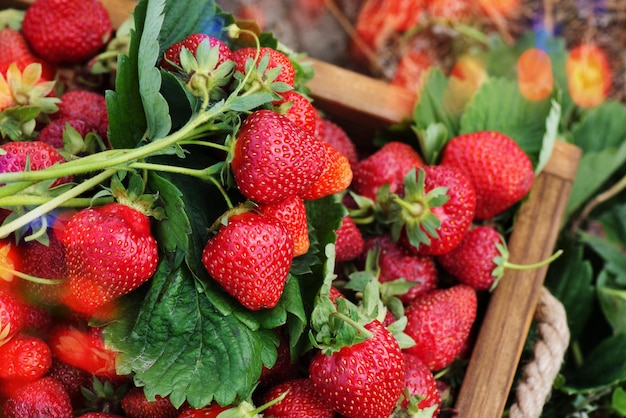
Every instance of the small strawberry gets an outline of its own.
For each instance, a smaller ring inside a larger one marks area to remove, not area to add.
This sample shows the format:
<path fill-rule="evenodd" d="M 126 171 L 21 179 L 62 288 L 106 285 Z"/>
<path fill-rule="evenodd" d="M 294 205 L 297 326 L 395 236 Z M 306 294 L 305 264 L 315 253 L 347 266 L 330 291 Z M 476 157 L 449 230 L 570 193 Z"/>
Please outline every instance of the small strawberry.
<path fill-rule="evenodd" d="M 315 135 L 318 114 L 310 100 L 300 93 L 294 90 L 289 90 L 279 94 L 282 98 L 271 103 L 273 104 L 275 111 L 284 115 L 293 122 L 312 135 Z"/>
<path fill-rule="evenodd" d="M 405 391 L 401 399 L 400 408 L 413 413 L 420 411 L 430 412 L 432 417 L 437 417 L 441 408 L 442 399 L 437 386 L 437 382 L 432 372 L 417 356 L 407 353 L 403 353 L 405 368 L 406 368 Z"/>
<path fill-rule="evenodd" d="M 101 94 L 87 90 L 71 90 L 63 94 L 60 98 L 61 102 L 58 105 L 58 111 L 50 116 L 54 119 L 64 118 L 81 119 L 96 127 L 98 132 L 103 139 L 108 138 L 108 116 L 106 104 L 106 99 Z"/>
<path fill-rule="evenodd" d="M 236 183 L 243 195 L 249 199 L 259 203 L 274 203 L 295 195 L 300 195 L 319 178 L 325 165 L 326 151 L 322 143 L 294 124 L 286 117 L 270 110 L 257 110 L 247 117 L 237 134 L 231 165 Z"/>
<path fill-rule="evenodd" d="M 337 236 L 335 244 L 335 258 L 338 263 L 354 260 L 363 252 L 365 243 L 363 235 L 354 221 L 348 214 L 342 218 L 342 223 L 336 232 Z"/>
<path fill-rule="evenodd" d="M 475 290 L 469 286 L 460 284 L 449 288 L 434 290 L 420 296 L 409 305 L 405 312 L 408 321 L 404 332 L 414 340 L 416 345 L 405 349 L 405 352 L 416 355 L 431 371 L 440 370 L 450 365 L 461 352 L 473 326 L 476 317 L 477 307 L 477 296 Z"/>
<path fill-rule="evenodd" d="M 319 177 L 313 183 L 310 187 L 303 191 L 301 195 L 304 200 L 314 200 L 342 192 L 348 188 L 352 182 L 353 174 L 350 163 L 347 157 L 333 147 L 330 143 L 323 141 L 318 141 L 326 151 L 325 163 L 322 171 Z"/>
<path fill-rule="evenodd" d="M 174 407 L 169 398 L 156 395 L 155 400 L 148 400 L 142 388 L 134 387 L 129 390 L 124 396 L 121 401 L 121 407 L 128 418 L 177 418 L 179 411 Z"/>
<path fill-rule="evenodd" d="M 112 24 L 107 10 L 99 0 L 37 0 L 30 5 L 26 11 L 22 25 L 22 32 L 36 54 L 51 63 L 81 63 L 95 56 L 111 37 L 112 33 Z"/>
<path fill-rule="evenodd" d="M 389 183 L 389 192 L 401 194 L 404 187 L 403 181 L 406 174 L 413 168 L 417 168 L 423 166 L 424 162 L 416 150 L 409 145 L 401 142 L 391 142 L 386 144 L 381 148 L 371 155 L 359 162 L 353 174 L 352 189 L 360 195 L 376 200 L 377 194 L 380 187 Z"/>
<path fill-rule="evenodd" d="M 309 369 L 310 378 L 320 397 L 334 410 L 349 418 L 369 417 L 374 418 L 388 418 L 402 392 L 405 375 L 404 364 L 401 350 L 394 336 L 376 319 L 363 327 L 372 335 L 363 341 L 353 345 L 343 347 L 331 354 L 320 351 L 313 357 Z"/>
<path fill-rule="evenodd" d="M 181 67 L 181 52 L 183 48 L 187 49 L 195 56 L 199 45 L 203 41 L 207 40 L 212 48 L 217 47 L 219 52 L 217 61 L 215 67 L 228 60 L 231 58 L 231 51 L 227 44 L 216 37 L 201 33 L 194 33 L 189 35 L 183 40 L 172 45 L 167 49 L 161 62 L 161 67 L 171 70 Z"/>
<path fill-rule="evenodd" d="M 322 127 L 317 129 L 318 133 L 318 137 L 332 145 L 337 150 L 343 154 L 348 160 L 353 171 L 356 167 L 358 163 L 358 155 L 356 145 L 344 129 L 337 124 L 327 119 L 319 117 Z"/>
<path fill-rule="evenodd" d="M 2 417 L 9 418 L 42 417 L 68 418 L 72 418 L 73 414 L 71 402 L 68 395 L 61 384 L 51 377 L 42 377 L 22 387 L 11 397 L 5 401 L 2 410 Z"/>
<path fill-rule="evenodd" d="M 216 403 L 211 404 L 200 408 L 196 408 L 189 406 L 183 407 L 180 413 L 177 418 L 217 418 L 219 414 L 231 408 L 228 406 L 222 406 Z"/>
<path fill-rule="evenodd" d="M 0 347 L 0 378 L 9 379 L 26 382 L 35 380 L 47 373 L 51 366 L 52 360 L 51 351 L 47 343 L 39 338 L 25 334 L 20 333 Z"/>
<path fill-rule="evenodd" d="M 325 400 L 322 399 L 309 378 L 300 378 L 281 383 L 273 387 L 263 395 L 263 402 L 268 403 L 276 398 L 286 392 L 287 394 L 284 399 L 266 409 L 265 414 L 274 418 L 333 418 L 335 415 L 334 411 L 327 406 Z"/>
<path fill-rule="evenodd" d="M 530 191 L 535 178 L 532 164 L 527 154 L 513 139 L 501 133 L 494 131 L 480 131 L 467 134 L 463 134 L 451 139 L 446 145 L 442 153 L 441 165 L 460 169 L 470 180 L 476 194 L 476 210 L 475 219 L 481 220 L 492 218 L 521 200 Z"/>
<path fill-rule="evenodd" d="M 43 80 L 52 81 L 55 77 L 55 70 L 52 65 L 46 63 L 42 60 L 34 55 L 22 34 L 18 31 L 5 26 L 0 31 L 0 50 L 2 50 L 2 55 L 0 58 L 0 74 L 5 75 L 11 63 L 16 63 L 19 70 L 22 71 L 31 63 L 38 63 L 42 65 L 42 72 L 41 76 Z"/>
<path fill-rule="evenodd" d="M 49 167 L 55 164 L 65 162 L 65 158 L 53 147 L 43 142 L 35 141 L 31 142 L 10 142 L 0 146 L 3 151 L 0 151 L 0 173 L 20 172 L 28 170 L 33 171 L 41 170 Z M 54 187 L 72 181 L 72 176 L 67 176 L 56 179 L 50 187 Z"/>
<path fill-rule="evenodd" d="M 226 224 L 220 227 L 216 235 L 209 239 L 202 252 L 202 262 L 210 275 L 232 296 L 238 300 L 243 306 L 251 310 L 275 307 L 281 297 L 293 258 L 293 241 L 286 227 L 279 221 L 273 218 L 251 212 L 243 212 L 229 215 Z"/>
<path fill-rule="evenodd" d="M 294 251 L 293 256 L 296 257 L 305 254 L 308 250 L 310 246 L 310 242 L 307 218 L 306 213 L 306 207 L 302 198 L 298 196 L 292 196 L 284 200 L 276 203 L 260 205 L 256 208 L 259 212 L 267 216 L 272 217 L 282 222 L 289 232 L 294 243 Z"/>
<path fill-rule="evenodd" d="M 266 55 L 269 60 L 264 70 L 257 76 L 261 78 L 266 77 L 270 71 L 277 69 L 278 73 L 275 77 L 271 78 L 271 82 L 281 82 L 293 87 L 295 83 L 295 77 L 296 73 L 293 65 L 287 55 L 275 49 L 268 47 L 262 47 L 258 50 L 253 47 L 245 47 L 232 52 L 231 59 L 235 62 L 236 70 L 242 73 L 247 73 L 247 64 L 248 60 L 252 60 L 256 68 Z M 258 59 L 255 59 L 258 52 Z"/>
<path fill-rule="evenodd" d="M 48 144 L 55 148 L 60 150 L 64 148 L 64 134 L 66 134 L 67 124 L 79 133 L 81 143 L 87 134 L 92 132 L 99 133 L 98 128 L 92 125 L 84 119 L 70 118 L 59 118 L 51 121 L 42 128 L 37 137 L 37 140 Z"/>

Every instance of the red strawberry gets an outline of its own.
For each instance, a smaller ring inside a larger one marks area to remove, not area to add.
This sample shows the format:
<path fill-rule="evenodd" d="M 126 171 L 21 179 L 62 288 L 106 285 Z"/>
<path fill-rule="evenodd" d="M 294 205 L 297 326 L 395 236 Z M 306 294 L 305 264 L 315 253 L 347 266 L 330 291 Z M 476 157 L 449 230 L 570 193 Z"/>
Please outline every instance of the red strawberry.
<path fill-rule="evenodd" d="M 265 415 L 275 418 L 331 418 L 335 416 L 334 411 L 328 407 L 315 389 L 310 379 L 306 378 L 301 378 L 290 380 L 275 386 L 263 395 L 263 403 L 269 403 L 287 391 L 285 398 L 265 410 Z"/>
<path fill-rule="evenodd" d="M 289 90 L 280 94 L 281 99 L 273 102 L 272 103 L 276 111 L 284 115 L 293 122 L 312 135 L 315 135 L 318 113 L 314 108 L 310 100 L 300 93 L 294 90 Z"/>
<path fill-rule="evenodd" d="M 378 265 L 380 270 L 378 281 L 382 283 L 389 282 L 402 278 L 409 282 L 416 283 L 407 293 L 396 296 L 405 304 L 408 304 L 420 295 L 435 289 L 438 282 L 438 272 L 432 256 L 415 254 L 407 249 L 402 245 L 396 242 L 388 235 L 383 235 L 370 238 L 366 241 L 363 253 L 374 249 L 377 245 L 379 249 Z"/>
<path fill-rule="evenodd" d="M 293 241 L 286 227 L 278 220 L 262 215 L 249 212 L 244 212 L 228 216 L 227 225 L 222 226 L 214 237 L 210 238 L 203 250 L 202 261 L 209 274 L 232 296 L 236 298 L 243 306 L 251 310 L 275 307 L 281 297 L 293 258 Z"/>
<path fill-rule="evenodd" d="M 304 200 L 314 200 L 342 192 L 348 188 L 353 178 L 353 174 L 349 160 L 340 152 L 333 147 L 330 143 L 323 141 L 319 141 L 326 150 L 326 157 L 324 160 L 325 163 L 321 174 L 318 178 L 310 187 L 303 191 L 301 195 Z"/>
<path fill-rule="evenodd" d="M 157 395 L 153 401 L 148 400 L 142 388 L 134 387 L 129 390 L 124 396 L 121 401 L 121 407 L 128 418 L 176 418 L 179 414 L 177 409 L 173 406 L 169 398 Z"/>
<path fill-rule="evenodd" d="M 310 242 L 306 212 L 306 207 L 301 197 L 297 196 L 292 196 L 282 201 L 271 204 L 259 205 L 257 209 L 260 213 L 274 218 L 282 222 L 289 232 L 294 243 L 294 252 L 293 256 L 296 257 L 305 254 L 308 250 L 310 246 Z"/>
<path fill-rule="evenodd" d="M 279 332 L 279 344 L 277 348 L 277 358 L 274 364 L 270 368 L 263 366 L 258 387 L 263 389 L 277 385 L 286 381 L 294 379 L 301 376 L 300 367 L 297 361 L 292 362 L 290 345 L 287 335 L 283 332 Z"/>
<path fill-rule="evenodd" d="M 78 416 L 78 418 L 125 418 L 121 415 L 118 415 L 109 413 L 99 412 L 88 412 Z"/>
<path fill-rule="evenodd" d="M 266 70 L 261 76 L 265 75 L 271 69 L 280 67 L 279 74 L 273 81 L 286 83 L 290 86 L 294 86 L 295 82 L 295 69 L 288 56 L 279 51 L 269 47 L 261 47 L 258 52 L 258 60 L 254 62 L 256 66 L 262 60 L 264 56 L 269 55 L 269 61 Z M 257 54 L 257 49 L 253 47 L 245 47 L 232 52 L 231 59 L 235 62 L 236 70 L 242 73 L 246 73 L 246 63 L 248 59 L 254 59 Z"/>
<path fill-rule="evenodd" d="M 187 49 L 195 56 L 198 47 L 202 41 L 207 40 L 212 48 L 218 47 L 219 51 L 218 61 L 217 62 L 216 67 L 222 63 L 230 59 L 231 55 L 231 51 L 227 44 L 215 37 L 201 33 L 196 33 L 189 35 L 183 40 L 172 45 L 167 49 L 161 62 L 161 66 L 167 69 L 171 70 L 181 66 L 180 55 L 183 48 Z"/>
<path fill-rule="evenodd" d="M 405 353 L 403 354 L 406 371 L 405 388 L 408 391 L 409 399 L 404 393 L 401 402 L 401 409 L 416 412 L 420 410 L 427 410 L 433 414 L 430 416 L 437 417 L 440 411 L 442 400 L 437 386 L 437 382 L 433 374 L 423 362 L 415 355 Z"/>
<path fill-rule="evenodd" d="M 320 177 L 325 164 L 326 152 L 322 143 L 291 122 L 288 118 L 270 110 L 257 110 L 246 118 L 238 133 L 231 164 L 235 180 L 242 194 L 249 199 L 261 203 L 274 203 L 295 195 L 300 195 Z"/>
<path fill-rule="evenodd" d="M 27 8 L 22 25 L 22 32 L 35 53 L 47 61 L 54 63 L 81 63 L 95 56 L 111 37 L 112 33 L 112 24 L 107 11 L 102 3 L 98 0 L 36 0 Z"/>
<path fill-rule="evenodd" d="M 71 118 L 60 118 L 53 120 L 44 126 L 38 135 L 37 140 L 48 144 L 57 149 L 64 149 L 64 133 L 66 129 L 66 124 L 68 124 L 79 133 L 82 139 L 90 132 L 99 133 L 99 129 L 83 119 Z"/>
<path fill-rule="evenodd" d="M 358 163 L 358 155 L 355 143 L 352 140 L 345 130 L 335 123 L 329 120 L 319 117 L 321 126 L 318 130 L 318 134 L 321 139 L 330 144 L 347 158 L 350 163 L 351 168 L 354 170 Z"/>
<path fill-rule="evenodd" d="M 151 278 L 156 269 L 159 260 L 157 243 L 151 232 L 150 220 L 145 213 L 128 205 L 114 202 L 102 206 L 83 209 L 72 216 L 62 234 L 61 240 L 66 247 L 66 258 L 68 273 L 68 284 L 71 294 L 68 301 L 73 301 L 71 307 L 79 312 L 92 313 L 100 307 L 116 298 L 132 291 Z"/>
<path fill-rule="evenodd" d="M 183 408 L 177 418 L 217 418 L 219 414 L 231 408 L 228 406 L 221 406 L 215 402 L 211 404 L 201 408 L 196 408 L 189 406 Z"/>
<path fill-rule="evenodd" d="M 108 116 L 105 97 L 98 93 L 86 90 L 73 90 L 65 93 L 60 97 L 61 101 L 58 105 L 58 111 L 50 116 L 53 118 L 62 118 L 81 119 L 87 121 L 91 125 L 97 128 L 98 132 L 103 139 L 108 139 Z"/>
<path fill-rule="evenodd" d="M 48 372 L 47 376 L 54 378 L 61 383 L 67 392 L 70 398 L 73 402 L 77 402 L 82 396 L 81 387 L 88 387 L 91 383 L 93 378 L 91 373 L 78 367 L 69 364 L 61 360 L 57 357 L 53 355 L 51 366 Z"/>
<path fill-rule="evenodd" d="M 330 355 L 321 351 L 316 354 L 310 363 L 309 372 L 311 381 L 322 399 L 334 410 L 349 418 L 388 418 L 403 390 L 405 374 L 402 352 L 394 336 L 376 319 L 364 326 L 374 335 L 364 341 L 350 346 L 346 346 Z"/>
<path fill-rule="evenodd" d="M 406 352 L 418 356 L 430 370 L 439 370 L 448 366 L 461 353 L 476 317 L 477 305 L 477 298 L 475 290 L 469 286 L 460 284 L 449 288 L 435 290 L 420 296 L 408 306 L 405 312 L 408 321 L 404 331 L 408 335 L 416 342 L 415 346 L 405 349 Z"/>
<path fill-rule="evenodd" d="M 73 418 L 72 406 L 68 395 L 61 384 L 53 378 L 47 377 L 42 377 L 22 387 L 11 397 L 5 401 L 2 410 L 2 417 L 8 418 L 42 417 Z"/>
<path fill-rule="evenodd" d="M 0 152 L 0 173 L 21 172 L 26 170 L 35 171 L 50 167 L 55 164 L 65 162 L 65 158 L 53 147 L 43 142 L 36 141 L 32 142 L 10 142 L 5 144 L 0 147 L 5 153 Z M 72 176 L 67 176 L 57 179 L 50 187 L 54 187 L 72 181 Z M 31 164 L 27 167 L 27 163 Z"/>
<path fill-rule="evenodd" d="M 342 223 L 336 232 L 337 236 L 335 244 L 335 256 L 336 262 L 344 262 L 356 259 L 363 251 L 365 242 L 362 234 L 352 218 L 348 214 L 342 218 Z"/>
<path fill-rule="evenodd" d="M 404 189 L 405 193 L 402 198 L 394 197 L 390 198 L 399 208 L 399 212 L 393 221 L 392 234 L 398 234 L 398 228 L 403 227 L 400 235 L 392 235 L 395 239 L 400 236 L 400 242 L 412 251 L 421 254 L 439 255 L 448 252 L 457 246 L 469 228 L 475 213 L 476 199 L 474 190 L 469 180 L 462 171 L 453 167 L 438 165 L 423 166 L 417 176 L 407 175 L 407 184 Z"/>
<path fill-rule="evenodd" d="M 410 145 L 399 142 L 391 142 L 386 144 L 381 148 L 371 155 L 359 162 L 353 174 L 353 178 L 352 187 L 356 193 L 369 198 L 375 200 L 379 188 L 385 184 L 389 184 L 390 192 L 401 194 L 404 187 L 403 181 L 406 174 L 413 168 L 417 168 L 423 166 L 424 162 L 418 153 Z"/>
<path fill-rule="evenodd" d="M 0 74 L 5 75 L 11 63 L 15 62 L 19 70 L 22 71 L 31 63 L 40 63 L 42 66 L 42 80 L 54 80 L 55 74 L 55 68 L 34 55 L 24 37 L 19 31 L 6 27 L 0 30 L 0 50 L 2 50 L 2 54 L 0 57 Z"/>
<path fill-rule="evenodd" d="M 23 330 L 26 318 L 26 305 L 12 293 L 5 289 L 0 289 L 0 345 L 4 344 Z"/>
<path fill-rule="evenodd" d="M 476 193 L 476 219 L 490 219 L 520 201 L 530 190 L 534 181 L 534 173 L 532 164 L 528 156 L 520 146 L 511 138 L 501 133 L 493 131 L 481 131 L 472 133 L 460 135 L 450 140 L 443 150 L 441 161 L 442 165 L 455 167 L 462 170 L 470 180 Z"/>
<path fill-rule="evenodd" d="M 434 66 L 436 62 L 429 48 L 416 46 L 411 48 L 401 57 L 391 82 L 392 85 L 400 86 L 413 92 L 419 93 L 428 73 L 429 69 Z"/>
<path fill-rule="evenodd" d="M 41 377 L 48 372 L 52 361 L 51 352 L 49 346 L 42 340 L 36 337 L 25 334 L 19 334 L 1 346 L 0 344 L 0 378 L 16 380 L 17 381 L 33 381 Z"/>

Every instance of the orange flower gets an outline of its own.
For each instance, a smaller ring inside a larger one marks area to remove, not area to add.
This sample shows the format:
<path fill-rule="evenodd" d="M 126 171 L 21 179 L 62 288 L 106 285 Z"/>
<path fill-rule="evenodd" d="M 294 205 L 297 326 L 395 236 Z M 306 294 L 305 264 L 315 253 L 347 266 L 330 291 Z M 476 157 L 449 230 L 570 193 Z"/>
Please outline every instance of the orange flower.
<path fill-rule="evenodd" d="M 604 51 L 595 45 L 587 44 L 582 44 L 570 51 L 567 58 L 566 65 L 566 69 L 569 91 L 574 103 L 585 108 L 596 106 L 604 101 L 610 90 L 612 80 L 609 63 Z"/>
<path fill-rule="evenodd" d="M 547 53 L 537 48 L 530 48 L 522 53 L 517 61 L 518 86 L 523 97 L 530 101 L 539 101 L 548 97 L 553 90 L 554 84 L 551 61 Z"/>

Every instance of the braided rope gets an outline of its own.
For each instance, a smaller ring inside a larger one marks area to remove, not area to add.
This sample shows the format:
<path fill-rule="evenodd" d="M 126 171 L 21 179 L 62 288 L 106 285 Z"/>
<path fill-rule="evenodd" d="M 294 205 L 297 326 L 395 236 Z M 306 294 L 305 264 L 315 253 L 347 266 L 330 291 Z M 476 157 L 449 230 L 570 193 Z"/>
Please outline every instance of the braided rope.
<path fill-rule="evenodd" d="M 561 303 L 543 286 L 534 317 L 539 335 L 533 350 L 534 360 L 525 365 L 522 371 L 522 377 L 516 389 L 516 402 L 510 407 L 510 418 L 539 418 L 545 403 L 550 395 L 553 383 L 561 367 L 565 353 L 569 344 L 570 336 L 565 309 Z"/>

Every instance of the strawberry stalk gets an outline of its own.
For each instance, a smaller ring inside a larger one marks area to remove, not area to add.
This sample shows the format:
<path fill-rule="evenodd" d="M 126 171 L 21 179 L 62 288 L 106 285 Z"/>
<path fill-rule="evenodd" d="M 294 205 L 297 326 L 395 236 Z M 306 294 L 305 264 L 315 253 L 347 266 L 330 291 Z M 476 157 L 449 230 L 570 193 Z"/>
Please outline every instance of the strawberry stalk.
<path fill-rule="evenodd" d="M 7 267 L 1 264 L 0 265 L 0 275 L 10 274 L 21 279 L 40 284 L 49 285 L 54 285 L 63 283 L 66 279 L 48 279 L 35 276 L 29 275 Z"/>

